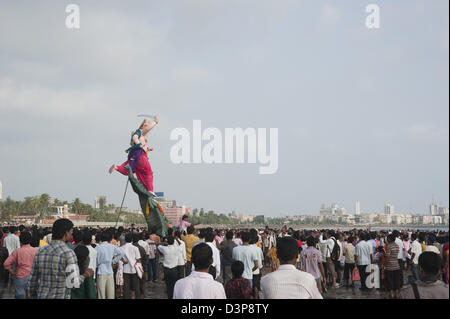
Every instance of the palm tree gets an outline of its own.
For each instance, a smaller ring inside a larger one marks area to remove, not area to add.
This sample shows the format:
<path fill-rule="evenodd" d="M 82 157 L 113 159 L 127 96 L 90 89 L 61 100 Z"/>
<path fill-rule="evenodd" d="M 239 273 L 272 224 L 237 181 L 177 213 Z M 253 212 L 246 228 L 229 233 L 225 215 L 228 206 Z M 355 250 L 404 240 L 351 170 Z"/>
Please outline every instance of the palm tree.
<path fill-rule="evenodd" d="M 38 196 L 34 196 L 31 200 L 31 204 L 33 212 L 35 213 L 39 213 L 39 209 L 41 205 L 40 197 Z"/>
<path fill-rule="evenodd" d="M 82 204 L 79 198 L 76 198 L 71 204 L 71 208 L 74 214 L 79 215 L 81 215 L 82 209 Z"/>
<path fill-rule="evenodd" d="M 44 193 L 45 194 L 41 194 L 40 199 L 40 213 L 43 215 L 48 215 L 48 209 L 50 205 L 50 197 L 48 194 Z"/>
<path fill-rule="evenodd" d="M 106 198 L 102 196 L 99 199 L 99 204 L 100 210 L 103 210 L 106 205 Z"/>

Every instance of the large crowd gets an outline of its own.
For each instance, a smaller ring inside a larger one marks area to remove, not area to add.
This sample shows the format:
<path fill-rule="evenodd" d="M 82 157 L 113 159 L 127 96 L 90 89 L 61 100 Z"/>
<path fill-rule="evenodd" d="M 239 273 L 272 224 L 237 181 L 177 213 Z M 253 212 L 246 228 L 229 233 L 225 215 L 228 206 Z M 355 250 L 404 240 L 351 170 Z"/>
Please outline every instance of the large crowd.
<path fill-rule="evenodd" d="M 168 299 L 321 299 L 328 291 L 346 288 L 358 289 L 369 292 L 375 289 L 386 292 L 387 298 L 422 299 L 449 299 L 449 253 L 448 232 L 411 230 L 375 231 L 354 229 L 346 231 L 329 229 L 321 230 L 295 230 L 286 226 L 280 229 L 265 228 L 261 229 L 216 229 L 190 224 L 184 215 L 177 227 L 169 228 L 167 236 L 161 237 L 154 232 L 139 227 L 77 228 L 69 219 L 57 219 L 50 228 L 18 226 L 0 227 L 0 298 L 12 288 L 16 299 L 146 299 L 146 289 L 151 282 L 155 283 L 163 276 Z"/>

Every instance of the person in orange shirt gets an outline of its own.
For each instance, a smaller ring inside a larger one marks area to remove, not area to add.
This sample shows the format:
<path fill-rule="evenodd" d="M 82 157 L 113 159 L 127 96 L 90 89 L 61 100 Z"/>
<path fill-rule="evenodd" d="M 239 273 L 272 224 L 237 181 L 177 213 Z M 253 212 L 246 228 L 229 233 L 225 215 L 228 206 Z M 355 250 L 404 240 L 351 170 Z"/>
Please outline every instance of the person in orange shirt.
<path fill-rule="evenodd" d="M 186 266 L 186 276 L 189 276 L 191 272 L 192 267 L 192 263 L 191 259 L 192 249 L 194 245 L 199 239 L 198 237 L 194 235 L 195 227 L 191 225 L 187 227 L 187 234 L 186 236 L 182 234 L 181 235 L 181 240 L 183 240 L 185 244 L 186 254 L 186 261 L 187 259 Z"/>
<path fill-rule="evenodd" d="M 39 234 L 39 248 L 41 248 L 47 245 L 49 244 L 44 240 L 45 235 L 43 231 L 44 230 L 40 230 L 38 234 Z"/>

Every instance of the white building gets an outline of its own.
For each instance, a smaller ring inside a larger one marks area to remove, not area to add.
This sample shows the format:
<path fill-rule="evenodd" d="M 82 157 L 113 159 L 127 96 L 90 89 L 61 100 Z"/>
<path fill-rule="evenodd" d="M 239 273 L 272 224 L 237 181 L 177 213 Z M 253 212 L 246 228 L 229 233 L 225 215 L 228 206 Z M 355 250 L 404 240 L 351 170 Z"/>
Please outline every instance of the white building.
<path fill-rule="evenodd" d="M 430 207 L 430 215 L 438 215 L 438 206 L 435 204 L 431 204 Z"/>
<path fill-rule="evenodd" d="M 403 216 L 404 218 L 404 219 L 403 223 L 406 224 L 412 224 L 413 222 L 413 216 L 409 214 Z"/>
<path fill-rule="evenodd" d="M 355 207 L 355 215 L 359 215 L 361 214 L 360 203 L 361 202 L 357 201 Z"/>
<path fill-rule="evenodd" d="M 242 222 L 253 222 L 253 221 L 256 216 L 257 215 L 247 215 L 249 216 L 242 214 L 239 215 L 239 220 Z"/>
<path fill-rule="evenodd" d="M 440 216 L 429 215 L 420 216 L 423 218 L 421 218 L 422 224 L 442 224 L 442 217 Z"/>
<path fill-rule="evenodd" d="M 102 204 L 103 205 L 106 206 L 106 201 L 107 197 L 105 196 L 97 196 L 95 197 L 95 201 L 94 208 L 96 209 L 100 209 Z"/>
<path fill-rule="evenodd" d="M 378 215 L 381 223 L 384 224 L 391 224 L 392 222 L 392 215 L 390 214 L 380 214 Z"/>
<path fill-rule="evenodd" d="M 445 215 L 449 215 L 449 208 L 447 207 L 439 207 L 438 210 L 438 215 L 442 215 L 441 216 Z M 1 183 L 0 185 L 0 190 L 1 188 Z M 1 198 L 1 193 L 0 195 L 0 200 Z"/>
<path fill-rule="evenodd" d="M 393 215 L 394 213 L 394 206 L 391 204 L 385 204 L 384 211 L 385 214 Z"/>
<path fill-rule="evenodd" d="M 69 214 L 69 208 L 67 204 L 66 204 L 62 206 L 55 206 L 55 207 L 57 210 L 58 216 L 63 217 L 61 218 L 66 218 Z"/>
<path fill-rule="evenodd" d="M 327 217 L 334 216 L 343 216 L 347 214 L 347 212 L 345 208 L 341 208 L 336 204 L 332 204 L 332 206 L 330 207 L 326 207 L 325 204 L 322 204 L 320 209 L 319 214 L 321 216 L 329 216 Z"/>

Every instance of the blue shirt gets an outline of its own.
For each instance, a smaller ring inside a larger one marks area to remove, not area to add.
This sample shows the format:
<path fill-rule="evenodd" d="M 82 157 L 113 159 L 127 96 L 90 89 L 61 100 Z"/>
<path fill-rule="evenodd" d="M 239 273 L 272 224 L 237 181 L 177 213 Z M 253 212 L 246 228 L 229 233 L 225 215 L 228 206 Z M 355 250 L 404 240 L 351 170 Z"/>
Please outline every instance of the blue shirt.
<path fill-rule="evenodd" d="M 124 253 L 117 247 L 107 242 L 102 242 L 102 244 L 96 246 L 97 256 L 97 275 L 113 275 L 112 263 L 117 263 L 120 259 L 124 257 Z"/>

